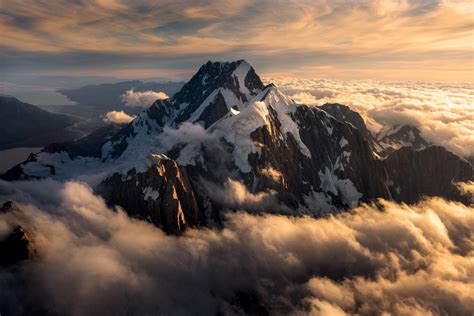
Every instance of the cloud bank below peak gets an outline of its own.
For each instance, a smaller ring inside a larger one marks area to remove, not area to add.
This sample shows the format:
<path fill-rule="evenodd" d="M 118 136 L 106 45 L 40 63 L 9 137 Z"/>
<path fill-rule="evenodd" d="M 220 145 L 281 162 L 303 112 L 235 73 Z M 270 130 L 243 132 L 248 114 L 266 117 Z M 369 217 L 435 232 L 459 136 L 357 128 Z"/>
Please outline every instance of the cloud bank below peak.
<path fill-rule="evenodd" d="M 0 236 L 19 223 L 30 233 L 39 255 L 37 260 L 23 263 L 18 270 L 26 283 L 16 282 L 11 270 L 0 270 L 0 290 L 8 295 L 0 295 L 0 308 L 12 314 L 31 311 L 52 310 L 64 315 L 99 314 L 110 313 L 121 315 L 133 311 L 139 314 L 239 314 L 265 310 L 278 314 L 377 314 L 381 313 L 423 315 L 447 314 L 467 315 L 474 309 L 474 293 L 470 290 L 474 275 L 473 251 L 474 209 L 470 207 L 433 197 L 411 207 L 380 200 L 383 210 L 366 204 L 353 212 L 322 219 L 268 215 L 252 215 L 240 212 L 228 214 L 222 230 L 192 229 L 180 237 L 166 235 L 159 229 L 143 221 L 130 219 L 123 211 L 109 209 L 101 198 L 94 195 L 91 188 L 80 182 L 61 183 L 47 180 L 37 182 L 7 183 L 0 181 L 0 198 L 19 200 L 20 210 L 0 214 Z"/>

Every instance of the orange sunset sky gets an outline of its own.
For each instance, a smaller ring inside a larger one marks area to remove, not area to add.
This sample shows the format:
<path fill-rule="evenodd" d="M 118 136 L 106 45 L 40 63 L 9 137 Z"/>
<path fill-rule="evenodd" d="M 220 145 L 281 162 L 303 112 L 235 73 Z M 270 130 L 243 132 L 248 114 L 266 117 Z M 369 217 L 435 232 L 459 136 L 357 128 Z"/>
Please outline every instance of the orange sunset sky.
<path fill-rule="evenodd" d="M 434 81 L 474 81 L 473 47 L 474 43 L 474 2 L 469 0 L 406 0 L 342 1 L 338 0 L 290 1 L 269 0 L 257 1 L 238 0 L 210 1 L 143 0 L 137 1 L 103 0 L 25 0 L 21 1 L 1 0 L 0 11 L 0 70 L 4 78 L 20 74 L 43 75 L 113 76 L 123 78 L 141 78 L 162 76 L 173 79 L 187 79 L 200 64 L 208 60 L 246 59 L 266 76 L 326 77 L 344 79 L 417 80 Z"/>

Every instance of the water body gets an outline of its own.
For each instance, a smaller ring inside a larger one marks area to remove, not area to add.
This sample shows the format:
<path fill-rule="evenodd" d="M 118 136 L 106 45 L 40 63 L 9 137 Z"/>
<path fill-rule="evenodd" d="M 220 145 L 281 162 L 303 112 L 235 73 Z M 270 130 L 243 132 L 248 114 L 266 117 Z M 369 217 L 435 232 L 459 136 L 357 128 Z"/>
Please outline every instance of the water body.
<path fill-rule="evenodd" d="M 41 151 L 42 147 L 23 147 L 19 148 L 15 148 L 0 151 L 0 174 L 4 173 L 12 167 L 28 158 L 31 153 L 37 153 Z"/>

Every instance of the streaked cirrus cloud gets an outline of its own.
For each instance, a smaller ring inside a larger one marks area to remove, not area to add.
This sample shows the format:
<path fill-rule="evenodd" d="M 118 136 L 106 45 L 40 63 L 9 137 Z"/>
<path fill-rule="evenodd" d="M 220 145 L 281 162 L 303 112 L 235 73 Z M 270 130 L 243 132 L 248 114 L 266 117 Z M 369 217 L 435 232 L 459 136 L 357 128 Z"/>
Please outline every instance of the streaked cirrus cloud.
<path fill-rule="evenodd" d="M 344 78 L 424 79 L 450 81 L 463 81 L 472 79 L 472 50 L 474 10 L 469 0 L 419 0 L 303 1 L 289 0 L 285 1 L 209 0 L 194 1 L 144 0 L 130 2 L 122 0 L 56 1 L 22 1 L 4 0 L 0 9 L 0 26 L 2 30 L 2 67 L 11 71 L 64 72 L 73 68 L 84 74 L 97 74 L 107 70 L 109 74 L 134 74 L 167 73 L 171 76 L 183 76 L 207 59 L 247 59 L 260 69 L 268 73 L 289 73 L 300 76 L 327 75 Z"/>

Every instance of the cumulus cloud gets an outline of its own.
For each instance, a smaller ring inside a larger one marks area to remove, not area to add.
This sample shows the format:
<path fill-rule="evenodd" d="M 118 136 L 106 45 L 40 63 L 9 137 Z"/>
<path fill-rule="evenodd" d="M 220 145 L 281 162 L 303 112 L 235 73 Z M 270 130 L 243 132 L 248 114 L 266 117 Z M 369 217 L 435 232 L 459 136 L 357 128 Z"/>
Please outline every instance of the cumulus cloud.
<path fill-rule="evenodd" d="M 146 91 L 140 92 L 142 91 L 136 91 L 133 89 L 129 89 L 126 93 L 122 95 L 122 101 L 126 106 L 133 107 L 142 107 L 147 108 L 157 100 L 166 99 L 169 97 L 165 93 L 161 92 L 151 91 L 153 90 Z"/>
<path fill-rule="evenodd" d="M 470 83 L 449 84 L 418 82 L 347 81 L 315 79 L 308 79 L 304 80 L 280 77 L 266 79 L 273 82 L 297 101 L 310 105 L 321 105 L 325 103 L 339 103 L 346 104 L 363 116 L 370 130 L 375 133 L 385 125 L 406 124 L 417 126 L 421 131 L 424 138 L 433 143 L 445 146 L 461 156 L 468 157 L 474 155 L 474 96 L 472 92 L 474 85 Z"/>
<path fill-rule="evenodd" d="M 39 313 L 52 310 L 61 315 L 108 314 L 120 315 L 131 314 L 235 314 L 250 313 L 335 315 L 351 314 L 470 315 L 474 307 L 474 271 L 473 252 L 474 208 L 433 197 L 413 206 L 380 201 L 378 206 L 364 205 L 351 212 L 320 219 L 271 215 L 253 215 L 241 212 L 227 214 L 223 229 L 190 229 L 182 237 L 170 236 L 148 223 L 130 218 L 120 209 L 112 210 L 84 184 L 76 182 L 59 183 L 49 180 L 13 184 L 0 181 L 0 200 L 16 198 L 21 210 L 0 214 L 0 227 L 12 227 L 20 223 L 34 240 L 38 259 L 21 263 L 17 269 L 0 269 L 0 309 L 2 314 Z"/>
<path fill-rule="evenodd" d="M 107 113 L 106 114 L 104 120 L 106 122 L 118 124 L 125 124 L 130 122 L 136 117 L 134 116 L 129 115 L 123 111 L 111 111 Z"/>
<path fill-rule="evenodd" d="M 214 134 L 210 133 L 204 129 L 204 127 L 199 124 L 196 124 L 188 122 L 185 122 L 178 127 L 179 128 L 174 128 L 167 126 L 164 127 L 163 132 L 163 137 L 161 137 L 160 142 L 163 151 L 165 152 L 173 148 L 174 146 L 182 144 L 198 144 L 217 140 Z"/>
<path fill-rule="evenodd" d="M 285 180 L 281 172 L 278 170 L 272 167 L 264 167 L 259 170 L 260 173 L 265 176 L 269 178 L 278 183 Z"/>
<path fill-rule="evenodd" d="M 472 181 L 468 181 L 470 182 L 465 182 L 457 183 L 457 185 L 459 189 L 462 194 L 467 196 L 471 198 L 471 199 L 474 204 L 474 182 Z"/>
<path fill-rule="evenodd" d="M 245 210 L 251 212 L 263 212 L 271 210 L 273 212 L 285 212 L 290 209 L 279 204 L 277 200 L 276 192 L 271 190 L 264 192 L 253 193 L 248 191 L 245 185 L 239 181 L 228 178 L 223 187 L 220 185 L 204 182 L 204 185 L 210 198 L 214 200 L 218 204 L 225 208 L 236 210 Z"/>

